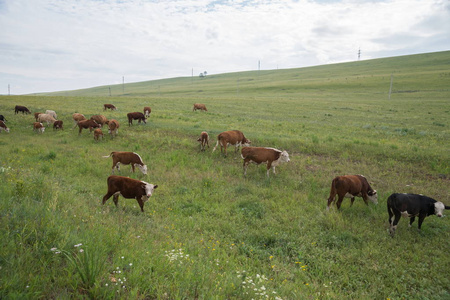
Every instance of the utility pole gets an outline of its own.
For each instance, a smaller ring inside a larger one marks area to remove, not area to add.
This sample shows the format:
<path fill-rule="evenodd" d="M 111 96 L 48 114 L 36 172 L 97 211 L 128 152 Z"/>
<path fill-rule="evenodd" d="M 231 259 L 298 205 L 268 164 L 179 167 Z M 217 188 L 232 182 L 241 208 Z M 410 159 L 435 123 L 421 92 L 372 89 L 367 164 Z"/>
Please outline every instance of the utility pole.
<path fill-rule="evenodd" d="M 111 96 L 111 87 L 109 87 L 109 96 Z"/>
<path fill-rule="evenodd" d="M 361 54 L 361 50 L 359 47 L 358 54 L 358 62 L 360 59 Z"/>
<path fill-rule="evenodd" d="M 392 88 L 393 82 L 393 73 L 391 73 L 390 90 L 389 88 L 389 99 L 390 101 Z"/>

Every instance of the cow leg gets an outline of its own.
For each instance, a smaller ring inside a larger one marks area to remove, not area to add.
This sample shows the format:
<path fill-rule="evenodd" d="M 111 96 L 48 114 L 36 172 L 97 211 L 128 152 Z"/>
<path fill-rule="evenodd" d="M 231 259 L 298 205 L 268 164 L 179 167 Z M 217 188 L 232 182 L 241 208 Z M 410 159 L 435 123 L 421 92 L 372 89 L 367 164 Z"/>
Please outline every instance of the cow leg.
<path fill-rule="evenodd" d="M 119 194 L 114 194 L 113 199 L 115 206 L 118 207 L 118 202 Z"/>
<path fill-rule="evenodd" d="M 330 196 L 327 201 L 327 209 L 328 211 L 331 205 L 335 200 L 335 198 L 336 194 L 332 195 L 330 193 Z"/>
<path fill-rule="evenodd" d="M 342 195 L 338 195 L 338 200 L 336 204 L 339 211 L 342 202 L 344 198 L 344 195 L 340 196 Z"/>
<path fill-rule="evenodd" d="M 132 162 L 131 164 L 132 171 L 134 174 L 135 170 L 135 166 Z"/>
<path fill-rule="evenodd" d="M 249 161 L 248 159 L 244 159 L 243 167 L 244 169 L 244 176 L 246 176 L 247 169 L 248 167 Z"/>
<path fill-rule="evenodd" d="M 412 225 L 412 224 L 415 220 L 415 216 L 413 216 L 410 218 L 409 227 L 413 226 Z M 421 223 L 420 220 L 420 215 L 419 218 L 419 223 Z M 419 224 L 419 228 L 420 230 L 420 226 Z"/>
<path fill-rule="evenodd" d="M 266 171 L 267 175 L 267 178 L 269 178 L 269 175 L 271 166 L 272 166 L 270 161 L 268 161 L 267 164 L 267 173 Z M 273 169 L 274 175 L 275 173 L 275 167 L 274 165 Z"/>
<path fill-rule="evenodd" d="M 144 212 L 144 208 L 143 210 L 144 206 L 144 201 L 138 197 L 136 197 L 136 199 L 138 202 L 141 209 L 141 212 Z"/>
<path fill-rule="evenodd" d="M 106 195 L 105 193 L 105 197 L 104 195 L 102 202 L 102 205 L 106 204 L 105 203 L 114 193 L 109 190 L 108 191 Z"/>
<path fill-rule="evenodd" d="M 392 237 L 393 237 L 397 228 L 397 225 L 401 217 L 401 216 L 400 212 L 395 212 L 395 217 L 393 222 L 391 226 L 390 227 L 390 233 Z"/>
<path fill-rule="evenodd" d="M 351 199 L 351 203 L 350 207 L 353 205 L 355 198 L 356 197 L 352 197 Z"/>

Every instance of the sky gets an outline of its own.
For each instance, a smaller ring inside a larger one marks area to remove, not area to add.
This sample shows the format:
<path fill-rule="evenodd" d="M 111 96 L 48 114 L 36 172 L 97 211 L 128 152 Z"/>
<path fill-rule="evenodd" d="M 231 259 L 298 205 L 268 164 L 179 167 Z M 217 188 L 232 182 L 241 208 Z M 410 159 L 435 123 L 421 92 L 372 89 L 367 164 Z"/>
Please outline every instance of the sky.
<path fill-rule="evenodd" d="M 296 68 L 358 60 L 359 49 L 361 60 L 450 50 L 450 1 L 446 0 L 315 0 L 85 0 L 0 0 L 0 95 L 14 95 L 69 90 L 167 78 L 197 76 L 206 71 L 208 75 L 242 71 Z"/>

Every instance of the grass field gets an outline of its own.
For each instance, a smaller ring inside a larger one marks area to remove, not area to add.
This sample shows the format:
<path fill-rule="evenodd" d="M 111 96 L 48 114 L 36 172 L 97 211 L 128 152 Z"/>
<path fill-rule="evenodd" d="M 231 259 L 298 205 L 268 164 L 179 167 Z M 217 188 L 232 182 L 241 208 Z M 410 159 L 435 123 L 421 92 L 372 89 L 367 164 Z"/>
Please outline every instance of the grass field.
<path fill-rule="evenodd" d="M 389 236 L 386 198 L 393 192 L 421 193 L 450 205 L 450 90 L 450 51 L 308 68 L 214 75 L 203 78 L 179 78 L 115 86 L 107 87 L 24 96 L 0 96 L 0 113 L 6 116 L 11 133 L 0 132 L 0 271 L 0 298 L 7 299 L 317 299 L 450 299 L 449 257 L 450 225 L 448 218 L 427 217 L 419 233 L 416 221 L 410 229 L 406 219 L 401 219 L 395 238 Z M 130 172 L 130 166 L 122 166 L 120 174 L 159 185 L 141 213 L 136 200 L 120 198 L 117 209 L 111 199 L 102 207 L 101 200 L 107 189 L 106 180 L 111 172 L 111 159 L 101 158 L 113 151 L 134 151 L 140 154 L 149 169 L 148 175 Z M 292 161 L 277 168 L 277 174 L 266 178 L 265 166 L 250 165 L 246 177 L 243 176 L 242 159 L 230 149 L 228 157 L 212 151 L 218 132 L 239 128 L 256 145 L 288 150 Z M 351 208 L 347 198 L 340 210 L 325 211 L 331 181 L 336 175 L 364 174 L 379 194 L 379 205 L 366 205 L 359 197 Z M 95 142 L 91 134 L 71 129 L 73 112 L 118 119 L 121 125 L 118 136 Z M 54 109 L 66 127 L 62 132 L 47 128 L 43 135 L 32 132 L 33 115 L 14 115 L 15 104 L 27 106 L 32 112 Z M 144 106 L 152 106 L 152 113 L 146 125 L 127 126 L 126 112 L 142 111 Z M 198 137 L 205 129 L 209 134 L 211 147 L 204 152 L 199 151 Z M 191 111 L 194 102 L 206 103 L 209 112 Z M 117 111 L 102 111 L 104 102 L 116 105 Z M 392 95 L 388 98 L 391 73 L 393 77 Z"/>

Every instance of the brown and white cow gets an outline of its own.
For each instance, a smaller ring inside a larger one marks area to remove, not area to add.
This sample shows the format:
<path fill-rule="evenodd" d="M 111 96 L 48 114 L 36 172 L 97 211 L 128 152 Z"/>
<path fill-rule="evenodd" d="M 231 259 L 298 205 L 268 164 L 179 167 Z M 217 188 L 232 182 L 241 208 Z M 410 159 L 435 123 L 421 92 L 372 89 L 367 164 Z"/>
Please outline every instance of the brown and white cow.
<path fill-rule="evenodd" d="M 63 130 L 63 122 L 62 120 L 58 120 L 54 122 L 53 125 L 53 129 L 56 130 L 60 129 Z"/>
<path fill-rule="evenodd" d="M 34 122 L 33 125 L 33 130 L 37 132 L 38 133 L 42 133 L 46 130 L 45 129 L 44 125 L 40 122 Z"/>
<path fill-rule="evenodd" d="M 193 106 L 193 111 L 199 110 L 203 111 L 207 111 L 207 109 L 205 105 L 206 104 L 196 103 Z"/>
<path fill-rule="evenodd" d="M 10 130 L 6 125 L 4 122 L 5 121 L 0 121 L 0 132 L 3 131 L 4 131 L 8 133 L 10 132 Z"/>
<path fill-rule="evenodd" d="M 143 174 L 146 175 L 147 173 L 147 165 L 144 164 L 142 159 L 139 155 L 139 154 L 132 152 L 111 152 L 111 154 L 107 156 L 102 156 L 105 158 L 112 157 L 113 161 L 112 170 L 112 174 L 114 174 L 114 168 L 116 168 L 120 173 L 120 164 L 128 165 L 131 164 L 132 170 L 134 173 L 135 171 L 135 167 L 138 167 Z"/>
<path fill-rule="evenodd" d="M 237 152 L 240 146 L 249 146 L 251 143 L 251 141 L 247 139 L 241 131 L 237 130 L 233 130 L 229 131 L 226 131 L 221 133 L 217 136 L 217 140 L 218 140 L 212 152 L 216 150 L 217 146 L 220 145 L 221 149 L 221 154 L 223 150 L 224 151 L 226 157 L 227 153 L 227 146 L 230 145 L 234 145 L 235 147 L 235 153 Z"/>
<path fill-rule="evenodd" d="M 50 123 L 53 124 L 57 120 L 54 117 L 48 114 L 39 114 L 38 117 L 38 122 L 44 123 L 45 121 L 47 124 L 48 127 Z"/>
<path fill-rule="evenodd" d="M 113 110 L 117 110 L 117 108 L 112 104 L 104 104 L 104 110 L 106 111 L 108 109 Z"/>
<path fill-rule="evenodd" d="M 78 113 L 74 113 L 72 116 L 74 121 L 74 125 L 72 129 L 76 127 L 79 121 L 87 120 L 86 119 L 86 117 L 82 114 Z"/>
<path fill-rule="evenodd" d="M 114 119 L 110 119 L 112 120 L 109 120 L 107 124 L 108 124 L 109 129 L 108 130 L 108 134 L 109 132 L 111 136 L 113 139 L 116 134 L 117 136 L 118 130 L 120 126 L 118 121 Z"/>
<path fill-rule="evenodd" d="M 205 151 L 205 146 L 207 145 L 209 149 L 209 136 L 207 132 L 206 131 L 202 131 L 200 136 L 197 140 L 201 145 L 200 144 L 201 151 Z"/>
<path fill-rule="evenodd" d="M 144 107 L 144 114 L 147 119 L 150 115 L 151 113 L 151 107 Z"/>
<path fill-rule="evenodd" d="M 126 177 L 114 175 L 110 175 L 107 180 L 108 190 L 103 198 L 102 202 L 103 206 L 107 200 L 113 195 L 113 199 L 114 203 L 118 208 L 118 200 L 120 195 L 126 199 L 130 199 L 135 198 L 139 204 L 142 212 L 144 212 L 144 204 L 152 195 L 154 191 L 159 185 L 150 184 L 146 182 Z"/>
<path fill-rule="evenodd" d="M 26 107 L 24 106 L 16 105 L 15 108 L 15 114 L 19 114 L 17 113 L 22 112 L 22 114 L 31 114 L 30 110 Z"/>
<path fill-rule="evenodd" d="M 147 119 L 143 113 L 139 112 L 130 112 L 132 113 L 128 113 L 127 115 L 129 126 L 131 126 L 133 121 L 134 120 L 138 120 L 138 123 L 141 123 L 142 120 L 145 125 L 146 123 L 146 119 Z"/>
<path fill-rule="evenodd" d="M 50 115 L 55 119 L 57 119 L 57 115 L 55 111 L 53 110 L 46 110 L 45 114 L 49 114 Z"/>
<path fill-rule="evenodd" d="M 275 167 L 282 163 L 290 161 L 288 151 L 282 151 L 274 148 L 262 147 L 243 147 L 241 151 L 241 156 L 244 160 L 243 165 L 244 171 L 244 175 L 246 175 L 248 165 L 250 162 L 258 164 L 265 163 L 267 164 L 267 177 L 269 177 L 269 173 L 271 166 L 275 175 Z"/>
<path fill-rule="evenodd" d="M 328 199 L 327 210 L 329 210 L 330 206 L 335 200 L 335 196 L 338 195 L 338 200 L 335 204 L 339 210 L 344 197 L 351 198 L 351 207 L 356 197 L 362 197 L 367 206 L 369 200 L 375 204 L 378 204 L 378 196 L 376 190 L 373 190 L 367 180 L 363 175 L 346 175 L 335 177 L 332 181 L 330 195 Z"/>
<path fill-rule="evenodd" d="M 35 112 L 34 115 L 36 122 L 38 122 L 38 118 L 40 114 L 43 114 L 40 112 Z"/>
<path fill-rule="evenodd" d="M 98 128 L 94 130 L 94 140 L 97 141 L 101 138 L 99 137 L 101 137 L 103 141 L 103 137 L 104 137 L 102 130 L 99 128 Z"/>
<path fill-rule="evenodd" d="M 101 128 L 101 126 L 93 120 L 89 119 L 90 120 L 83 120 L 78 122 L 77 124 L 79 128 L 79 136 L 81 133 L 83 128 L 84 129 L 89 129 L 91 133 L 93 129 L 96 128 Z"/>
<path fill-rule="evenodd" d="M 108 120 L 105 116 L 101 115 L 93 115 L 90 119 L 95 121 L 98 125 L 99 124 L 101 128 L 106 124 Z"/>

